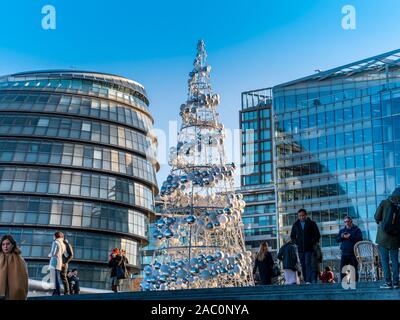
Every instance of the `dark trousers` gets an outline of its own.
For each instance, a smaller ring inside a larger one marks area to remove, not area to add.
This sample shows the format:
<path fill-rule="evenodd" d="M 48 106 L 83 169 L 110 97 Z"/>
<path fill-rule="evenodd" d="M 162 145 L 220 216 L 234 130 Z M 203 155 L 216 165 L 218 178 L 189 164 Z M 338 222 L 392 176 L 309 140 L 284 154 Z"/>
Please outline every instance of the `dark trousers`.
<path fill-rule="evenodd" d="M 340 264 L 341 280 L 347 275 L 341 272 L 344 266 L 349 265 L 353 266 L 355 269 L 356 279 L 357 283 L 359 278 L 358 271 L 358 262 L 355 256 L 353 255 L 342 255 L 341 258 Z"/>
<path fill-rule="evenodd" d="M 65 264 L 62 268 L 60 272 L 60 277 L 64 287 L 64 295 L 72 294 L 71 293 L 71 291 L 70 284 L 69 284 L 67 276 L 68 264 Z"/>
<path fill-rule="evenodd" d="M 272 274 L 268 273 L 266 274 L 264 274 L 260 275 L 260 285 L 271 285 L 272 283 Z"/>
<path fill-rule="evenodd" d="M 309 282 L 309 283 L 313 282 L 312 279 L 313 278 L 312 273 L 313 275 L 312 269 L 312 265 L 311 261 L 313 252 L 299 252 L 299 257 L 302 269 L 303 279 L 305 282 Z"/>

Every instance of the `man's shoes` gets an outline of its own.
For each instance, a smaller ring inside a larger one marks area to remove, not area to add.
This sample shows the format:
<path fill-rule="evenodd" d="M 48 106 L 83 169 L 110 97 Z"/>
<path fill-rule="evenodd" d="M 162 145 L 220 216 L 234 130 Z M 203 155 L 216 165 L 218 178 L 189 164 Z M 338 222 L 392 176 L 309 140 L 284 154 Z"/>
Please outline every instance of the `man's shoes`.
<path fill-rule="evenodd" d="M 306 285 L 312 284 L 310 282 L 306 282 Z"/>
<path fill-rule="evenodd" d="M 393 289 L 398 289 L 399 287 L 399 283 L 395 283 L 394 285 L 393 283 Z"/>
<path fill-rule="evenodd" d="M 392 284 L 388 283 L 385 283 L 379 287 L 382 289 L 392 289 L 393 288 Z"/>

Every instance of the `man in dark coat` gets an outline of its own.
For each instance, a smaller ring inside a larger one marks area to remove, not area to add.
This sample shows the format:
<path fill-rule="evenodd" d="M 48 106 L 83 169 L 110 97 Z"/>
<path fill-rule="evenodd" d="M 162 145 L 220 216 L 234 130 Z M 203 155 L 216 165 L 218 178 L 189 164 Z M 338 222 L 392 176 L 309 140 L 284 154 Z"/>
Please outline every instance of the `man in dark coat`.
<path fill-rule="evenodd" d="M 356 277 L 356 281 L 358 281 L 358 262 L 355 255 L 354 251 L 354 247 L 356 243 L 363 240 L 361 231 L 359 227 L 353 224 L 352 219 L 349 215 L 344 218 L 345 227 L 339 230 L 336 240 L 340 244 L 341 254 L 340 270 L 342 270 L 344 266 L 349 265 L 353 266 L 355 269 Z M 347 274 L 341 273 L 341 280 Z"/>
<path fill-rule="evenodd" d="M 291 239 L 297 246 L 299 256 L 302 267 L 302 272 L 304 281 L 308 284 L 312 282 L 312 257 L 314 249 L 314 245 L 319 242 L 321 236 L 317 224 L 308 217 L 307 216 L 307 211 L 304 209 L 300 209 L 298 212 L 298 220 L 293 224 L 290 237 Z"/>

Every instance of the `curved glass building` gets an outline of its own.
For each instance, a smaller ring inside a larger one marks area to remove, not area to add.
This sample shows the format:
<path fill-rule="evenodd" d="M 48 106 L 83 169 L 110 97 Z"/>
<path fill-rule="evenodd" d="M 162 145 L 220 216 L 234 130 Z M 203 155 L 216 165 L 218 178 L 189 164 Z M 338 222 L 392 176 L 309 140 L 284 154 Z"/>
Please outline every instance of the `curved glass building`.
<path fill-rule="evenodd" d="M 131 80 L 118 76 L 103 73 L 63 70 L 12 74 L 0 78 L 0 235 L 10 233 L 15 237 L 27 262 L 30 278 L 40 280 L 46 277 L 48 260 L 53 235 L 56 230 L 62 230 L 74 248 L 75 256 L 70 268 L 77 267 L 80 273 L 81 287 L 108 288 L 109 271 L 107 263 L 110 250 L 115 247 L 126 249 L 131 270 L 134 274 L 140 270 L 139 248 L 147 243 L 147 226 L 149 218 L 153 213 L 154 194 L 158 193 L 155 173 L 159 168 L 156 158 L 156 138 L 151 135 L 153 120 L 148 108 L 149 102 L 143 86 Z"/>

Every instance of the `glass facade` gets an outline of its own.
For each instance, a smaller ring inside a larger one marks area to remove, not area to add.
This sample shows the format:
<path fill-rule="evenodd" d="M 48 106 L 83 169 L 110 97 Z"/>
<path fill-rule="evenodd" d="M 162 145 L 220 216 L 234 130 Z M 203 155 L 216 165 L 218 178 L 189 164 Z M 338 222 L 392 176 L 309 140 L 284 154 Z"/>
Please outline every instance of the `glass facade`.
<path fill-rule="evenodd" d="M 278 192 L 279 232 L 283 235 L 289 234 L 291 226 L 296 219 L 298 209 L 304 207 L 318 224 L 322 235 L 322 246 L 325 262 L 331 264 L 337 273 L 340 250 L 334 238 L 342 224 L 344 215 L 351 215 L 363 232 L 364 238 L 375 241 L 377 229 L 374 219 L 375 211 L 381 200 L 389 196 L 400 183 L 400 69 L 389 53 L 379 57 L 375 57 L 349 65 L 320 73 L 295 81 L 273 87 L 275 123 L 277 186 Z"/>
<path fill-rule="evenodd" d="M 261 242 L 266 241 L 272 252 L 276 252 L 277 248 L 277 238 L 276 215 L 273 161 L 272 107 L 272 94 L 271 89 L 261 89 L 242 93 L 242 109 L 240 112 L 240 127 L 242 131 L 241 150 L 241 192 L 243 193 L 246 206 L 242 219 L 245 226 L 245 239 L 246 247 L 254 252 L 258 250 Z"/>
<path fill-rule="evenodd" d="M 158 192 L 155 172 L 160 168 L 156 160 L 156 138 L 149 133 L 154 123 L 148 108 L 149 102 L 143 87 L 134 81 L 117 76 L 92 72 L 70 71 L 55 71 L 29 72 L 0 77 L 0 236 L 10 232 L 16 239 L 27 262 L 30 277 L 39 280 L 46 276 L 49 253 L 54 232 L 61 229 L 74 248 L 75 255 L 71 267 L 79 268 L 82 287 L 109 288 L 108 254 L 112 248 L 118 247 L 126 250 L 130 268 L 133 273 L 140 272 L 139 248 L 147 243 L 147 226 L 154 210 L 154 195 Z"/>

